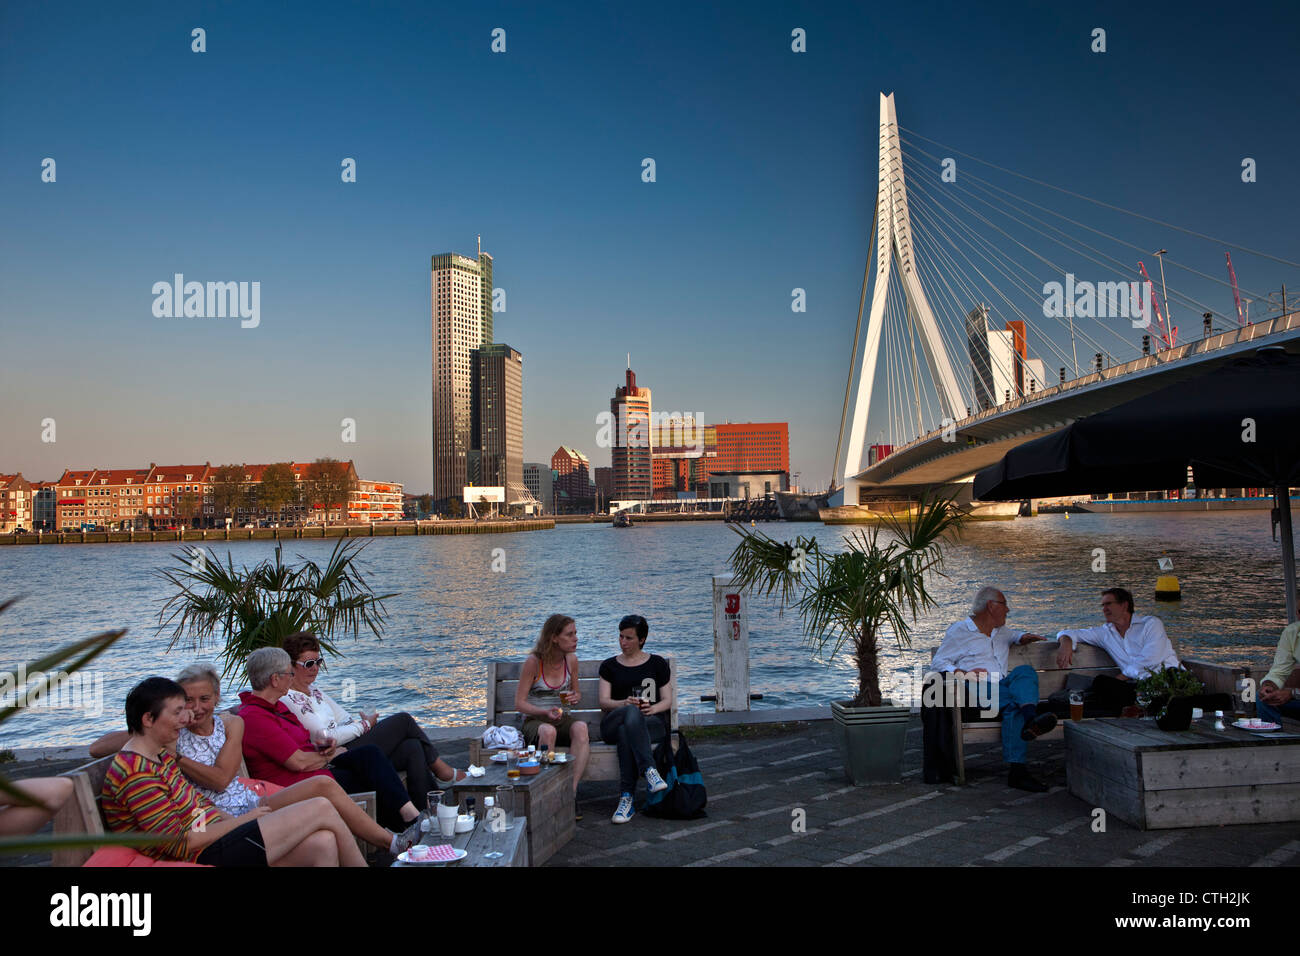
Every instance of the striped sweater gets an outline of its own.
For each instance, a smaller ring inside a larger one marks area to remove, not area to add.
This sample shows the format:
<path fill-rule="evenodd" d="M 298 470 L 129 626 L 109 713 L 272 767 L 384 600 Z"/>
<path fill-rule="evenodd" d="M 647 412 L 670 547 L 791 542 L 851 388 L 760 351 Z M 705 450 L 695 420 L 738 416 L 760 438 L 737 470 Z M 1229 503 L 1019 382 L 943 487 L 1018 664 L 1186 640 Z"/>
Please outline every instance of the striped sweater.
<path fill-rule="evenodd" d="M 174 837 L 169 843 L 142 847 L 139 852 L 160 859 L 176 859 L 193 862 L 201 851 L 189 847 L 187 838 L 191 829 L 220 821 L 224 817 L 182 774 L 174 756 L 163 751 L 157 761 L 134 752 L 119 751 L 106 773 L 101 794 L 101 807 L 109 829 L 115 831 L 141 831 Z"/>

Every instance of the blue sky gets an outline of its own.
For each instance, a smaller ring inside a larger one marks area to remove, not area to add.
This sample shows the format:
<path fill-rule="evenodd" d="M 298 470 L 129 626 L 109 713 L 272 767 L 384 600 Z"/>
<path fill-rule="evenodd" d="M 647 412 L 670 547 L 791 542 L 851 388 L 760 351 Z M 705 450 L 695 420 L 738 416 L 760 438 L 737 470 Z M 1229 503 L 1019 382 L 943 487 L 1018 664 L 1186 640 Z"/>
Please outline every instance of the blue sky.
<path fill-rule="evenodd" d="M 125 6 L 7 2 L 0 13 L 0 468 L 47 480 L 68 467 L 352 457 L 363 476 L 399 480 L 416 493 L 430 488 L 429 255 L 449 251 L 472 254 L 479 233 L 508 301 L 495 335 L 525 354 L 525 460 L 546 460 L 559 444 L 576 445 L 601 464 L 596 417 L 621 379 L 627 351 L 658 409 L 701 412 L 708 421 L 790 421 L 792 467 L 814 488 L 829 478 L 874 198 L 878 93 L 895 91 L 902 126 L 1033 177 L 1298 262 L 1300 249 L 1290 217 L 1298 203 L 1294 7 L 1220 4 L 1017 6 L 991 13 L 963 5 L 722 4 L 702 11 L 691 5 L 162 3 Z M 261 282 L 261 325 L 244 330 L 237 319 L 155 318 L 151 286 L 180 272 L 189 280 Z M 1052 207 L 1221 277 L 1224 249 L 1057 197 Z M 1233 252 L 1243 288 L 1300 290 L 1297 269 Z M 1193 276 L 1187 292 L 1227 312 L 1231 293 Z M 1241 183 L 1241 159 L 1257 160 L 1258 182 Z M 807 290 L 807 313 L 791 313 L 792 288 Z M 339 181 L 344 157 L 357 160 L 357 183 Z M 1089 51 L 1093 28 L 1107 29 L 1107 52 Z M 357 420 L 355 444 L 340 441 L 342 418 Z M 807 53 L 791 52 L 793 28 L 807 30 Z M 206 53 L 191 52 L 192 28 L 206 29 Z M 657 182 L 641 182 L 642 158 L 655 158 Z M 491 30 L 506 30 L 506 53 L 491 53 Z M 57 182 L 41 182 L 43 158 L 56 159 Z M 57 442 L 40 441 L 44 418 L 56 419 Z M 1200 328 L 1188 307 L 1179 324 Z"/>

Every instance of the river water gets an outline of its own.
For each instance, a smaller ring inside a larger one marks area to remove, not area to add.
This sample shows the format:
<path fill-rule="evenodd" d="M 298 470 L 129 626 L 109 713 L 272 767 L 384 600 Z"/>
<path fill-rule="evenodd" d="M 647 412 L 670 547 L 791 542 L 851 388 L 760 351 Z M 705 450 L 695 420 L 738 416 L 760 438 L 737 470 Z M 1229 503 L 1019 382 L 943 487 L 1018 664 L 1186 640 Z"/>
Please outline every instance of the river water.
<path fill-rule="evenodd" d="M 550 531 L 492 535 L 374 538 L 363 553 L 363 568 L 376 593 L 398 592 L 386 602 L 391 617 L 381 642 L 367 635 L 338 642 L 346 657 L 334 661 L 319 681 L 338 698 L 343 679 L 355 681 L 356 705 L 387 714 L 406 709 L 427 725 L 467 724 L 483 719 L 486 660 L 523 659 L 548 613 L 563 612 L 576 618 L 582 659 L 617 654 L 616 624 L 625 613 L 642 613 L 651 624 L 647 650 L 678 657 L 680 710 L 709 711 L 699 695 L 713 692 L 711 575 L 722 572 L 738 538 L 732 528 L 713 522 L 648 524 L 624 531 L 605 525 L 564 525 Z M 1194 515 L 1055 515 L 970 525 L 946 551 L 946 578 L 935 587 L 940 607 L 916 621 L 910 650 L 887 645 L 881 670 L 886 693 L 905 699 L 914 666 L 928 660 L 948 624 L 967 613 L 977 587 L 989 582 L 1006 590 L 1012 625 L 1050 636 L 1061 626 L 1100 623 L 1100 588 L 1122 584 L 1135 592 L 1139 613 L 1158 613 L 1186 656 L 1233 664 L 1269 662 L 1284 620 L 1279 546 L 1270 540 L 1267 511 Z M 216 656 L 179 647 L 168 652 L 169 634 L 157 632 L 158 611 L 171 592 L 156 570 L 176 563 L 177 543 L 0 547 L 0 597 L 23 597 L 0 618 L 0 663 L 6 671 L 64 644 L 110 628 L 127 627 L 130 633 L 95 663 L 91 680 L 102 681 L 102 706 L 96 706 L 93 682 L 82 685 L 89 699 L 33 709 L 0 725 L 0 749 L 73 744 L 121 727 L 124 694 L 145 675 L 174 673 L 191 660 Z M 848 652 L 825 661 L 803 644 L 798 615 L 757 599 L 750 610 L 751 690 L 764 695 L 754 708 L 820 705 L 852 695 L 857 677 Z M 855 531 L 852 527 L 773 523 L 759 529 L 779 539 L 810 534 L 832 545 Z M 1172 557 L 1184 594 L 1182 602 L 1154 605 L 1152 594 L 1161 555 Z M 274 542 L 217 542 L 216 555 L 251 565 L 273 554 Z M 300 555 L 324 562 L 333 541 L 286 541 L 286 559 Z M 1098 549 L 1104 550 L 1105 571 L 1097 571 Z"/>

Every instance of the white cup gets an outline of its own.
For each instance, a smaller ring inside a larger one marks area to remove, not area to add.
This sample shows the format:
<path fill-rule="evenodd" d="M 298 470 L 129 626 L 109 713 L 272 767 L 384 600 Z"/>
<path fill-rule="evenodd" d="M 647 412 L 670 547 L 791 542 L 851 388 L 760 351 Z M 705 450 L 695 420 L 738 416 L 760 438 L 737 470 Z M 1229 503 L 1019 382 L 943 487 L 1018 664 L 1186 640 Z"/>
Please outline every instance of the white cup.
<path fill-rule="evenodd" d="M 437 809 L 437 818 L 442 836 L 449 837 L 454 835 L 457 819 L 459 814 L 457 806 L 448 806 L 441 803 Z"/>

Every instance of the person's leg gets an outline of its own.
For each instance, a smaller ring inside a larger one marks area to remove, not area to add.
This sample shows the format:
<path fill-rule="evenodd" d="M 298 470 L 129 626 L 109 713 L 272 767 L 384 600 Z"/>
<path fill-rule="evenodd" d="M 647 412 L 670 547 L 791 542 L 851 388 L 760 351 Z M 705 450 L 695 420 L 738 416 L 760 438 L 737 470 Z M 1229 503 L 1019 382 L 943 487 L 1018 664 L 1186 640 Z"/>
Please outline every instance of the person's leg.
<path fill-rule="evenodd" d="M 272 866 L 320 865 L 366 866 L 350 831 L 329 801 L 323 797 L 312 797 L 259 817 L 258 821 L 264 840 L 268 864 Z M 316 834 L 323 834 L 333 842 L 333 850 Z M 305 857 L 319 862 L 301 862 Z"/>
<path fill-rule="evenodd" d="M 1136 693 L 1135 682 L 1123 680 L 1107 675 L 1096 675 L 1090 688 L 1094 706 L 1110 715 L 1119 715 L 1124 707 L 1136 704 Z"/>
<path fill-rule="evenodd" d="M 616 709 L 603 716 L 601 724 L 601 733 L 603 742 L 616 745 L 620 772 L 620 792 L 631 794 L 634 790 L 637 776 L 637 763 L 630 746 L 627 742 L 623 727 L 630 713 L 636 713 L 640 716 L 635 707 L 625 706 Z"/>
<path fill-rule="evenodd" d="M 389 828 L 398 831 L 419 816 L 419 811 L 410 800 L 391 764 L 376 746 L 363 746 L 347 750 L 331 761 L 331 770 L 346 792 L 355 793 L 373 790 L 377 793 L 380 822 Z"/>
<path fill-rule="evenodd" d="M 15 782 L 16 788 L 28 796 L 40 802 L 44 806 L 16 805 L 0 806 L 0 835 L 23 835 L 35 833 L 43 827 L 73 794 L 73 781 L 66 777 L 29 779 Z M 0 796 L 6 802 L 15 799 L 8 796 Z"/>
<path fill-rule="evenodd" d="M 441 788 L 435 785 L 432 771 L 425 759 L 425 754 L 418 741 L 407 737 L 393 752 L 389 758 L 391 764 L 397 772 L 405 772 L 407 776 L 405 786 L 406 792 L 414 806 L 419 810 L 425 810 L 427 806 L 427 795 L 430 791 Z"/>
<path fill-rule="evenodd" d="M 1021 665 L 1002 678 L 997 687 L 999 708 L 1002 715 L 1001 736 L 1004 761 L 1010 764 L 1024 764 L 1027 752 L 1026 742 L 1022 738 L 1022 733 L 1028 721 L 1034 719 L 1038 702 L 1039 686 L 1036 671 L 1027 665 Z"/>
<path fill-rule="evenodd" d="M 570 748 L 571 756 L 575 763 L 573 784 L 575 795 L 579 783 L 585 771 L 590 755 L 589 731 L 586 722 L 576 721 L 570 726 Z"/>
<path fill-rule="evenodd" d="M 537 745 L 538 749 L 544 751 L 553 750 L 557 739 L 557 734 L 555 725 L 548 723 L 541 723 L 538 728 Z"/>
<path fill-rule="evenodd" d="M 1271 705 L 1265 702 L 1261 696 L 1256 698 L 1256 715 L 1258 719 L 1280 724 L 1283 716 L 1293 720 L 1300 720 L 1300 701 L 1288 701 L 1278 706 Z"/>
<path fill-rule="evenodd" d="M 660 723 L 656 718 L 648 718 L 636 707 L 626 707 L 630 712 L 624 719 L 621 733 L 625 736 L 635 762 L 636 776 L 641 776 L 654 765 L 651 751 L 652 735 L 656 730 L 655 725 Z M 657 728 L 660 740 L 662 738 L 662 724 Z"/>
<path fill-rule="evenodd" d="M 327 799 L 352 833 L 372 845 L 388 851 L 392 843 L 392 833 L 377 823 L 354 801 L 346 793 L 336 780 L 325 776 L 315 776 L 294 784 L 264 799 L 261 803 L 274 811 L 314 797 L 321 797 Z"/>

